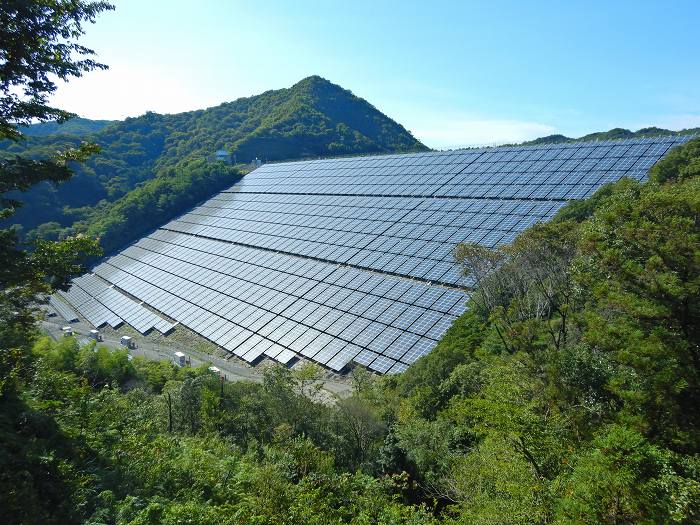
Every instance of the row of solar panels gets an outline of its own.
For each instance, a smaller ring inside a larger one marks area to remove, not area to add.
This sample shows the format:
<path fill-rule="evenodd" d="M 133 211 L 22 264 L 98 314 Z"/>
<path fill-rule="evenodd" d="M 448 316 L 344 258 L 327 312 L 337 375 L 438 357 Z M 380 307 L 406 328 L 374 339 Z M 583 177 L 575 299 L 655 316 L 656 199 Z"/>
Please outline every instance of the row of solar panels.
<path fill-rule="evenodd" d="M 436 225 L 460 228 L 479 226 L 480 222 L 474 222 L 475 217 L 484 222 L 495 216 L 547 216 L 552 209 L 559 209 L 561 203 L 534 202 L 527 206 L 517 200 L 503 199 L 494 202 L 481 199 L 458 200 L 442 199 L 400 199 L 404 202 L 401 208 L 393 208 L 397 199 L 353 198 L 353 207 L 332 203 L 338 198 L 325 196 L 284 196 L 284 200 L 266 195 L 246 195 L 251 198 L 213 199 L 194 209 L 183 217 L 194 216 L 231 219 L 263 225 L 282 225 L 320 228 L 324 230 L 371 234 L 383 234 L 402 225 L 425 226 Z M 419 239 L 425 234 L 413 234 L 413 238 Z"/>
<path fill-rule="evenodd" d="M 73 280 L 71 288 L 66 292 L 62 291 L 58 293 L 89 322 L 96 327 L 106 325 L 116 327 L 125 322 L 132 326 L 141 333 L 145 333 L 154 328 L 165 335 L 174 328 L 174 324 L 170 323 L 148 309 L 113 288 L 107 283 L 93 275 L 88 274 Z M 63 312 L 57 309 L 55 303 L 62 304 L 53 296 L 49 302 L 63 318 L 69 321 L 75 320 L 75 315 L 71 320 L 67 317 L 71 310 L 62 305 Z"/>
<path fill-rule="evenodd" d="M 371 184 L 381 184 L 388 177 L 401 176 L 401 184 L 411 184 L 420 183 L 420 178 L 440 176 L 441 180 L 449 179 L 449 175 L 459 173 L 479 175 L 484 174 L 504 174 L 512 182 L 518 182 L 543 173 L 582 173 L 650 169 L 658 155 L 628 155 L 620 157 L 599 157 L 543 160 L 528 160 L 481 162 L 483 161 L 445 164 L 406 166 L 381 166 L 374 168 L 343 168 L 331 170 L 321 168 L 292 171 L 279 170 L 262 173 L 259 178 L 268 181 L 276 181 L 284 178 L 293 183 L 311 177 L 331 178 L 341 184 L 359 177 Z"/>
<path fill-rule="evenodd" d="M 622 171 L 571 173 L 571 177 L 562 184 L 553 184 L 546 180 L 546 174 L 539 175 L 531 181 L 517 182 L 499 184 L 475 183 L 476 177 L 467 181 L 463 179 L 469 175 L 462 174 L 447 181 L 442 180 L 431 183 L 430 178 L 424 176 L 421 184 L 402 184 L 397 181 L 388 180 L 373 184 L 363 179 L 353 183 L 336 181 L 330 178 L 312 176 L 295 182 L 284 179 L 273 181 L 259 180 L 239 183 L 230 191 L 248 193 L 271 193 L 306 194 L 310 185 L 314 185 L 315 194 L 340 195 L 352 196 L 357 195 L 430 197 L 435 196 L 458 198 L 481 198 L 556 199 L 564 199 L 568 200 L 590 196 L 600 185 L 615 181 L 625 176 L 641 181 L 646 175 L 647 170 L 635 170 L 633 171 Z M 495 179 L 503 179 L 496 174 Z"/>
<path fill-rule="evenodd" d="M 345 159 L 264 165 L 234 185 L 231 191 L 258 193 L 316 193 L 351 195 L 444 196 L 466 198 L 478 197 L 560 199 L 585 198 L 599 186 L 626 176 L 641 180 L 652 165 L 673 146 L 687 141 L 689 136 L 623 141 L 608 144 L 560 145 L 544 148 L 503 148 L 429 154 L 389 156 L 369 159 Z M 493 185 L 500 185 L 504 188 L 489 188 Z"/>
<path fill-rule="evenodd" d="M 95 268 L 96 274 L 133 295 L 140 297 L 163 313 L 248 361 L 255 361 L 263 354 L 284 362 L 300 354 L 338 371 L 352 360 L 365 360 L 370 368 L 380 372 L 400 371 L 432 348 L 457 316 L 463 312 L 467 294 L 460 291 L 432 287 L 424 284 L 306 260 L 225 243 L 170 233 L 157 232 Z"/>
<path fill-rule="evenodd" d="M 602 173 L 612 171 L 627 171 L 648 170 L 658 157 L 645 155 L 614 158 L 593 158 L 585 159 L 524 161 L 512 162 L 504 161 L 425 166 L 408 167 L 352 168 L 332 171 L 323 169 L 296 171 L 273 171 L 257 178 L 266 182 L 287 181 L 291 184 L 298 184 L 303 180 L 314 178 L 318 180 L 333 180 L 340 184 L 346 184 L 359 179 L 367 184 L 383 184 L 400 176 L 399 185 L 418 184 L 425 180 L 449 180 L 449 176 L 459 173 L 472 175 L 501 174 L 511 183 L 527 182 L 530 178 L 542 174 L 554 173 L 561 174 L 577 174 L 581 177 L 588 173 Z"/>
<path fill-rule="evenodd" d="M 604 141 L 594 141 L 575 143 L 564 143 L 528 146 L 520 146 L 432 152 L 413 154 L 383 155 L 367 157 L 324 159 L 302 162 L 285 162 L 264 165 L 261 175 L 278 171 L 333 170 L 361 168 L 362 170 L 390 166 L 409 168 L 434 165 L 504 162 L 514 162 L 544 160 L 560 160 L 592 158 L 617 158 L 625 156 L 652 156 L 658 159 L 671 147 L 689 140 L 691 135 L 680 136 L 657 137 Z"/>
<path fill-rule="evenodd" d="M 69 322 L 74 322 L 78 321 L 78 316 L 75 311 L 58 298 L 54 296 L 49 296 L 49 304 L 52 309 L 65 320 Z"/>
<path fill-rule="evenodd" d="M 165 230 L 254 246 L 282 252 L 352 265 L 357 267 L 451 285 L 468 286 L 453 261 L 453 247 L 460 242 L 474 242 L 491 247 L 511 242 L 517 234 L 532 224 L 550 219 L 565 203 L 559 202 L 535 202 L 527 204 L 513 200 L 488 201 L 475 199 L 400 199 L 401 203 L 393 203 L 391 198 L 353 198 L 351 207 L 333 205 L 334 200 L 342 201 L 342 197 L 316 196 L 283 196 L 285 201 L 263 202 L 266 196 L 221 194 L 176 220 L 162 226 Z"/>

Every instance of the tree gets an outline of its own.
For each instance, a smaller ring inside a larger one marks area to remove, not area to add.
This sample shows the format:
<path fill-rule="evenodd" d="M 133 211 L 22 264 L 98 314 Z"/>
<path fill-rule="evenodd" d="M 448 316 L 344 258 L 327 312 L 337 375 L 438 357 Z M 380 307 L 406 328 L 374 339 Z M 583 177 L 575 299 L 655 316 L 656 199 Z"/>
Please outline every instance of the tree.
<path fill-rule="evenodd" d="M 92 23 L 100 12 L 114 8 L 106 1 L 57 0 L 6 0 L 0 8 L 0 100 L 0 138 L 17 138 L 21 135 L 16 126 L 28 124 L 36 120 L 43 122 L 54 120 L 64 121 L 73 116 L 68 112 L 48 105 L 48 97 L 58 88 L 52 77 L 65 81 L 96 69 L 107 69 L 105 65 L 97 62 L 91 58 L 95 55 L 93 51 L 77 43 L 80 36 L 84 34 L 83 23 Z"/>
<path fill-rule="evenodd" d="M 350 398 L 337 401 L 337 409 L 334 414 L 339 434 L 343 436 L 343 451 L 347 459 L 347 463 L 357 468 L 362 466 L 379 448 L 383 443 L 387 430 L 385 425 L 373 412 L 367 402 L 357 398 Z"/>
<path fill-rule="evenodd" d="M 453 467 L 452 489 L 458 502 L 457 506 L 458 523 L 483 524 L 538 524 L 547 523 L 546 493 L 545 486 L 532 469 L 530 464 L 521 456 L 513 453 L 511 444 L 500 435 L 489 435 L 468 454 L 459 458 Z"/>
<path fill-rule="evenodd" d="M 580 453 L 570 476 L 562 485 L 563 496 L 559 501 L 557 511 L 558 523 L 597 524 L 674 523 L 692 523 L 697 517 L 700 483 L 683 475 L 674 465 L 669 453 L 651 444 L 638 433 L 622 426 L 612 425 L 601 430 L 595 438 L 590 449 Z"/>
<path fill-rule="evenodd" d="M 607 201 L 581 229 L 578 284 L 590 292 L 581 336 L 587 344 L 608 354 L 618 371 L 607 387 L 625 403 L 621 415 L 640 432 L 677 451 L 697 451 L 700 447 L 700 414 L 697 409 L 700 398 L 700 223 L 700 177 L 673 183 L 630 186 Z"/>
<path fill-rule="evenodd" d="M 321 381 L 322 377 L 322 369 L 316 364 L 309 362 L 294 371 L 293 375 L 297 382 L 300 393 L 304 396 L 314 399 L 318 396 L 323 384 Z"/>
<path fill-rule="evenodd" d="M 96 15 L 113 7 L 105 2 L 87 2 L 76 0 L 10 0 L 0 4 L 0 139 L 19 140 L 22 136 L 17 126 L 33 121 L 64 120 L 70 117 L 69 113 L 48 105 L 48 98 L 56 89 L 54 78 L 66 80 L 92 70 L 107 67 L 90 58 L 95 52 L 76 43 L 83 32 L 82 23 L 94 21 Z M 27 356 L 36 315 L 35 305 L 55 289 L 65 287 L 70 277 L 80 269 L 79 262 L 99 253 L 97 242 L 86 237 L 74 237 L 61 242 L 39 242 L 31 252 L 19 244 L 16 232 L 12 229 L 0 230 L 0 348 L 0 396 L 11 383 L 22 362 Z M 47 160 L 32 160 L 17 156 L 0 161 L 0 218 L 9 218 L 20 204 L 14 197 L 8 199 L 7 192 L 22 192 L 42 181 L 58 183 L 71 177 L 70 163 L 82 160 L 98 150 L 92 145 L 84 144 L 77 148 L 68 149 Z"/>
<path fill-rule="evenodd" d="M 700 139 L 696 138 L 688 142 L 682 146 L 674 149 L 660 162 L 651 168 L 649 175 L 650 180 L 661 183 L 677 180 L 684 180 L 700 176 Z"/>
<path fill-rule="evenodd" d="M 568 322 L 571 310 L 577 306 L 580 296 L 573 282 L 571 264 L 576 248 L 575 242 L 576 224 L 566 221 L 534 226 L 522 234 L 511 244 L 492 249 L 474 244 L 460 244 L 455 251 L 455 258 L 462 266 L 463 272 L 478 287 L 471 299 L 484 316 L 488 316 L 498 334 L 505 350 L 512 353 L 522 347 L 533 345 L 543 330 L 556 350 L 560 350 L 566 343 L 570 327 Z"/>

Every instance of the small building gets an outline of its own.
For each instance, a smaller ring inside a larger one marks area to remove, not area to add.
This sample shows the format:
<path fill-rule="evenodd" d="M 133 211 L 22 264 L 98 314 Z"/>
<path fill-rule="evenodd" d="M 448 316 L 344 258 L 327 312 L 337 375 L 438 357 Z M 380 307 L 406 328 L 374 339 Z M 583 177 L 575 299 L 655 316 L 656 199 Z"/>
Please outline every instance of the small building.
<path fill-rule="evenodd" d="M 186 355 L 182 352 L 178 351 L 173 353 L 173 364 L 180 367 L 184 367 L 186 364 Z"/>
<path fill-rule="evenodd" d="M 229 163 L 231 162 L 231 153 L 225 150 L 221 149 L 217 150 L 214 156 L 214 160 Z"/>

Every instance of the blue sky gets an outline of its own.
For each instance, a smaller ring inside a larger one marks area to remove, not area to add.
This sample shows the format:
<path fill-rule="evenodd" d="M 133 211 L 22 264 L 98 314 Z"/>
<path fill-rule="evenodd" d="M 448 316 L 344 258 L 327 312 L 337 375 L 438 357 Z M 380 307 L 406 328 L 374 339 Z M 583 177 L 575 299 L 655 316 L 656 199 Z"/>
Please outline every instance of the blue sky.
<path fill-rule="evenodd" d="M 574 136 L 619 126 L 633 129 L 653 125 L 675 129 L 700 126 L 700 41 L 696 24 L 700 17 L 700 1 L 635 1 L 481 2 L 307 1 L 115 0 L 116 10 L 99 16 L 96 25 L 88 27 L 83 43 L 97 51 L 100 60 L 111 66 L 108 72 L 94 72 L 60 87 L 53 102 L 85 117 L 114 119 L 140 115 L 149 109 L 163 114 L 202 108 L 272 89 L 288 87 L 308 75 L 318 74 L 354 92 L 409 129 L 429 146 L 440 148 L 519 141 L 556 132 Z"/>

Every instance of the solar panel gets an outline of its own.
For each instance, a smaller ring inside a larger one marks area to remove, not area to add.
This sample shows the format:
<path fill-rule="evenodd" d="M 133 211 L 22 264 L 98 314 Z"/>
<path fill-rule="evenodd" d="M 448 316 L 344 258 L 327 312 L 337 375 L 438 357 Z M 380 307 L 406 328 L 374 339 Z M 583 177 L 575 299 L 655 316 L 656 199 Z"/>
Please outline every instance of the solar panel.
<path fill-rule="evenodd" d="M 569 200 L 587 197 L 604 184 L 627 177 L 643 181 L 647 172 L 670 148 L 691 138 L 687 136 L 518 147 L 507 147 L 266 164 L 245 176 L 242 180 L 95 267 L 95 275 L 78 278 L 65 296 L 82 314 L 84 308 L 94 321 L 112 322 L 109 311 L 141 331 L 154 327 L 162 331 L 173 327 L 151 310 L 171 318 L 250 363 L 265 356 L 286 364 L 298 357 L 311 359 L 335 371 L 342 371 L 353 361 L 379 373 L 400 373 L 431 350 L 465 308 L 471 282 L 463 278 L 453 260 L 453 247 L 460 242 L 474 242 L 493 248 L 510 242 L 528 226 L 551 219 Z M 152 310 L 138 304 L 131 297 L 148 305 Z"/>
<path fill-rule="evenodd" d="M 68 322 L 74 322 L 78 321 L 78 317 L 76 313 L 66 304 L 55 296 L 51 296 L 49 299 L 49 303 L 52 308 L 62 317 Z"/>

